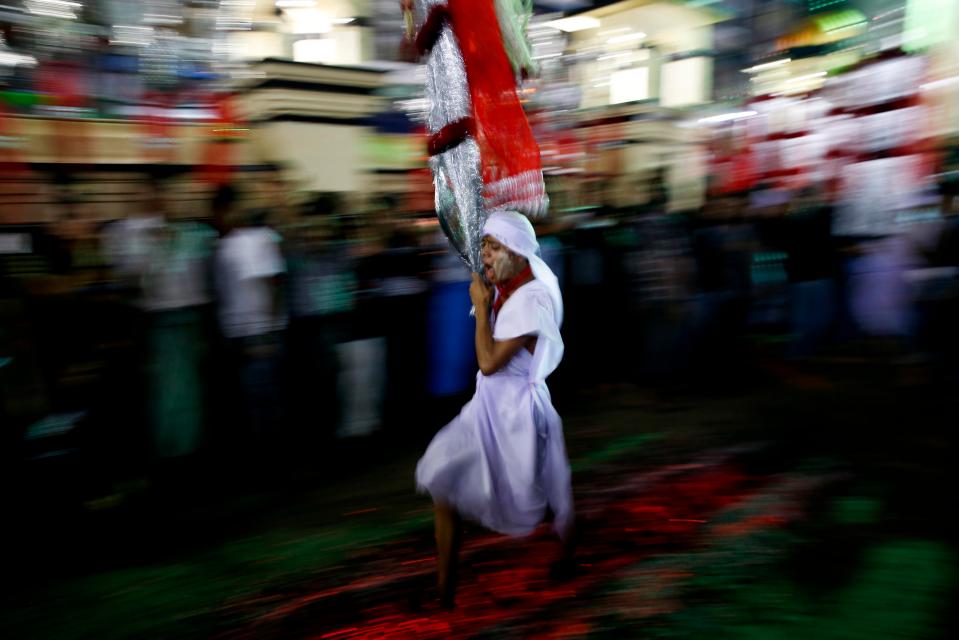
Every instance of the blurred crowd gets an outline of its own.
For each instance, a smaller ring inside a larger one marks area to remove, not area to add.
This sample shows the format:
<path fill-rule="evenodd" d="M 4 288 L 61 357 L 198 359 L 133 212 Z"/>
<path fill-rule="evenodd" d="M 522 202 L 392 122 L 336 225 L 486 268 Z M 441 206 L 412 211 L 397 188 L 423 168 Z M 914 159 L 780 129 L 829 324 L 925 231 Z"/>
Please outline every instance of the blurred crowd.
<path fill-rule="evenodd" d="M 426 433 L 444 423 L 472 388 L 475 366 L 466 269 L 448 246 L 432 214 L 404 212 L 401 198 L 378 196 L 361 205 L 343 194 L 317 193 L 301 205 L 286 206 L 282 180 L 271 178 L 276 207 L 250 207 L 239 187 L 221 185 L 194 217 L 169 216 L 163 179 L 146 178 L 127 217 L 93 226 L 74 215 L 70 195 L 62 196 L 57 221 L 25 232 L 30 253 L 45 277 L 26 277 L 5 260 L 1 275 L 0 368 L 4 435 L 18 463 L 76 459 L 103 485 L 176 461 L 211 456 L 250 468 L 317 463 L 344 439 L 378 434 L 395 437 Z M 663 171 L 644 178 L 648 197 L 642 206 L 613 206 L 609 184 L 593 181 L 584 187 L 584 202 L 537 223 L 544 258 L 559 277 L 566 301 L 566 360 L 550 382 L 560 405 L 584 394 L 627 387 L 658 406 L 694 388 L 709 391 L 735 390 L 759 358 L 801 369 L 817 359 L 872 355 L 895 358 L 930 383 L 955 384 L 958 360 L 955 326 L 959 318 L 959 219 L 956 215 L 954 172 L 942 172 L 940 210 L 893 236 L 843 237 L 834 232 L 835 203 L 828 190 L 811 184 L 792 192 L 770 185 L 712 198 L 700 210 L 666 213 L 671 196 Z"/>

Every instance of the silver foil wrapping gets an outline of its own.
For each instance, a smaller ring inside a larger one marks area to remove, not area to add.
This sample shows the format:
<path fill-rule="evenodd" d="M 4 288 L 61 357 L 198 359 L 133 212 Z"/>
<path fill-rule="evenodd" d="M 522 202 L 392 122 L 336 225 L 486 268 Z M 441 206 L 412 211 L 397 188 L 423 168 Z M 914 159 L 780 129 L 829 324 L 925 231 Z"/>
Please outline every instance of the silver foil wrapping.
<path fill-rule="evenodd" d="M 478 146 L 472 137 L 468 137 L 464 142 L 449 150 L 430 159 L 435 189 L 435 207 L 441 225 L 451 244 L 473 271 L 482 272 L 482 261 L 480 251 L 483 227 L 487 216 L 482 195 L 483 185 L 480 173 L 480 154 Z"/>
<path fill-rule="evenodd" d="M 435 191 L 435 209 L 441 225 L 454 248 L 473 271 L 481 272 L 480 246 L 483 226 L 487 215 L 484 205 L 479 147 L 471 137 L 464 142 L 430 159 Z M 463 57 L 456 37 L 449 25 L 444 25 L 426 60 L 426 97 L 429 103 L 427 122 L 428 133 L 434 134 L 450 123 L 472 115 L 472 104 Z M 420 0 L 415 6 L 417 24 L 421 25 L 433 5 L 445 4 L 445 0 Z"/>

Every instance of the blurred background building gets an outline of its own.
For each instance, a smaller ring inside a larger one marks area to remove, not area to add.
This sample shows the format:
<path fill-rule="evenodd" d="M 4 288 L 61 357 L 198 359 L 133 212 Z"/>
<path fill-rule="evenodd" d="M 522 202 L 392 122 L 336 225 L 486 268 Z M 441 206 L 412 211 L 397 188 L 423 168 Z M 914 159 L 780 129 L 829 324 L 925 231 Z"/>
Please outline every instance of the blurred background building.
<path fill-rule="evenodd" d="M 33 0 L 3 4 L 0 73 L 3 84 L 3 152 L 7 163 L 26 169 L 94 172 L 101 183 L 115 169 L 165 165 L 171 172 L 207 175 L 201 182 L 215 182 L 210 166 L 241 178 L 258 165 L 279 165 L 298 191 L 389 192 L 411 195 L 425 209 L 420 121 L 422 72 L 403 43 L 398 2 L 137 0 L 132 2 Z M 921 139 L 947 135 L 954 127 L 956 8 L 944 0 L 770 1 L 683 2 L 537 2 L 529 33 L 542 73 L 522 86 L 551 172 L 581 172 L 584 179 L 601 175 L 614 180 L 663 167 L 680 200 L 672 208 L 696 207 L 702 200 L 709 142 L 746 125 L 744 114 L 760 101 L 766 136 L 787 128 L 808 131 L 809 139 L 789 146 L 804 149 L 806 165 L 830 151 L 811 141 L 837 109 L 878 108 L 842 88 L 860 78 L 862 87 L 878 87 L 908 76 L 909 87 L 889 88 L 890 97 L 913 97 L 924 110 Z M 45 215 L 38 208 L 2 205 L 2 218 L 10 223 L 37 221 Z M 910 59 L 856 72 L 862 65 L 896 50 Z M 811 110 L 828 119 L 810 126 Z M 755 142 L 758 124 L 751 123 L 747 142 Z M 624 203 L 643 198 L 639 194 L 621 193 Z"/>
<path fill-rule="evenodd" d="M 425 165 L 423 69 L 403 39 L 401 7 L 391 0 L 5 0 L 0 7 L 0 226 L 5 273 L 21 292 L 76 291 L 102 283 L 111 261 L 99 249 L 106 226 L 160 206 L 143 193 L 159 190 L 168 219 L 201 223 L 225 230 L 209 203 L 217 189 L 229 184 L 242 194 L 241 208 L 277 230 L 293 246 L 299 242 L 303 211 L 317 211 L 347 242 L 371 241 L 374 254 L 398 226 L 415 230 L 417 238 L 438 238 L 429 173 Z M 518 87 L 537 136 L 553 205 L 550 220 L 568 228 L 619 222 L 652 210 L 694 218 L 731 198 L 745 198 L 743 215 L 811 189 L 834 206 L 831 236 L 857 241 L 900 235 L 951 210 L 945 203 L 957 127 L 959 10 L 951 0 L 722 0 L 589 2 L 585 0 L 550 0 L 536 3 L 528 31 L 539 72 Z M 57 237 L 58 257 L 49 256 L 47 236 Z M 71 281 L 44 276 L 69 270 Z"/>
<path fill-rule="evenodd" d="M 54 622 L 80 637 L 176 637 L 153 628 L 166 622 L 194 632 L 193 609 L 225 607 L 244 622 L 273 596 L 234 607 L 236 593 L 272 589 L 289 565 L 343 566 L 336 540 L 379 545 L 371 530 L 417 532 L 424 527 L 405 465 L 469 397 L 476 372 L 466 270 L 447 244 L 436 219 L 425 132 L 425 70 L 405 40 L 401 0 L 0 0 L 0 496 L 15 539 L 15 575 L 30 577 L 18 638 Z M 855 564 L 874 525 L 888 541 L 908 530 L 955 534 L 954 493 L 940 477 L 952 465 L 959 351 L 959 1 L 950 0 L 533 0 L 528 33 L 538 70 L 517 87 L 540 148 L 551 210 L 537 225 L 543 253 L 564 288 L 566 359 L 549 383 L 568 430 L 576 482 L 585 477 L 588 514 L 615 494 L 626 500 L 595 520 L 615 568 L 625 548 L 646 558 L 647 547 L 706 524 L 702 504 L 740 504 L 726 481 L 756 488 L 795 461 L 794 496 L 761 501 L 770 512 L 718 530 L 801 524 L 806 553 L 794 566 Z M 850 591 L 857 613 L 832 618 L 836 637 L 881 638 L 885 617 L 927 568 L 954 566 L 931 555 L 882 564 L 902 568 L 881 591 Z M 250 521 L 280 537 L 248 538 L 202 566 L 230 577 L 207 589 L 207 574 L 172 569 L 173 583 L 133 570 L 114 580 L 106 567 L 180 561 L 177 544 L 216 546 Z M 688 486 L 671 480 L 697 446 L 738 444 L 773 441 L 747 474 L 709 471 Z M 645 575 L 607 590 L 606 603 L 640 592 L 662 600 L 625 606 L 623 617 L 645 626 L 645 611 L 674 611 L 673 587 L 651 587 Z M 48 597 L 43 579 L 104 571 L 108 601 L 77 581 L 80 598 Z M 811 620 L 791 637 L 814 637 L 820 620 L 844 613 L 814 587 L 816 603 L 779 617 Z M 845 507 L 792 508 L 832 481 L 852 487 Z M 772 590 L 758 585 L 743 617 L 806 597 L 779 595 L 781 564 Z M 129 608 L 112 636 L 74 622 L 82 616 L 109 625 L 92 607 L 116 608 L 118 599 Z M 276 487 L 273 516 L 220 497 L 250 494 Z M 725 620 L 728 597 L 711 586 L 687 599 L 710 605 Z M 665 585 L 724 561 L 725 555 L 661 574 Z M 664 482 L 630 481 L 638 467 L 668 466 Z M 752 583 L 730 563 L 714 582 L 737 587 Z M 330 578 L 283 584 L 291 601 Z M 407 552 L 405 539 L 385 552 L 384 574 Z M 696 614 L 682 631 L 668 637 L 704 636 Z M 344 529 L 316 538 L 302 531 L 319 523 Z M 670 485 L 636 501 L 635 486 Z M 547 617 L 565 606 L 565 595 L 549 601 Z M 311 635 L 317 617 L 295 614 Z M 311 499 L 331 495 L 318 516 Z M 156 530 L 147 513 L 170 517 Z M 870 630 L 843 636 L 852 621 Z M 528 584 L 503 571 L 502 583 Z"/>

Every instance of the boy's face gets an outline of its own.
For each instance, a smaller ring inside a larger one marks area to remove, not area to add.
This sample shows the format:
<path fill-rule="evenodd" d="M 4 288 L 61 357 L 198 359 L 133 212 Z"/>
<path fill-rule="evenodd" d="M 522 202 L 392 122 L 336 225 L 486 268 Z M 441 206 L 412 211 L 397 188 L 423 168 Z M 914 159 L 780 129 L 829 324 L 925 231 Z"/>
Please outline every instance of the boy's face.
<path fill-rule="evenodd" d="M 523 268 L 524 259 L 510 251 L 507 247 L 491 236 L 484 236 L 482 246 L 483 273 L 490 284 L 494 284 L 506 282 L 519 273 Z"/>

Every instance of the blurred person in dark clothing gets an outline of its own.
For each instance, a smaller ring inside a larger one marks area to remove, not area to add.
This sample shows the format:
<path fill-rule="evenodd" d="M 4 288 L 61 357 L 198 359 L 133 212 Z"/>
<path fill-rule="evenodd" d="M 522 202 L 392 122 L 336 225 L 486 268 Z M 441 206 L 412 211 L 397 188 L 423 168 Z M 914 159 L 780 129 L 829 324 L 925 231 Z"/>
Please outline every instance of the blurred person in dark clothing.
<path fill-rule="evenodd" d="M 427 341 L 427 389 L 430 396 L 430 414 L 427 418 L 427 425 L 433 426 L 434 421 L 444 419 L 466 401 L 475 379 L 475 354 L 470 350 L 473 340 L 474 324 L 469 314 L 470 306 L 469 296 L 470 274 L 459 257 L 450 248 L 449 243 L 437 224 L 433 228 L 430 244 L 430 272 L 431 278 L 426 311 Z"/>
<path fill-rule="evenodd" d="M 704 373 L 710 375 L 721 367 L 728 372 L 730 365 L 737 366 L 743 364 L 741 339 L 745 330 L 750 301 L 750 263 L 754 240 L 753 227 L 745 221 L 746 201 L 744 193 L 725 196 L 707 203 L 702 215 L 697 218 L 693 235 L 694 253 L 696 257 L 697 291 L 695 308 L 696 358 Z"/>
<path fill-rule="evenodd" d="M 337 347 L 344 340 L 355 304 L 355 273 L 336 214 L 338 206 L 337 198 L 332 194 L 320 194 L 305 207 L 298 223 L 291 231 L 288 250 L 290 307 L 289 354 L 290 371 L 289 382 L 295 427 L 308 442 L 317 443 L 333 436 L 340 417 L 336 391 L 340 369 Z"/>
<path fill-rule="evenodd" d="M 426 296 L 428 288 L 424 277 L 427 270 L 426 258 L 420 248 L 413 221 L 409 219 L 399 219 L 393 227 L 382 257 L 382 302 L 383 318 L 391 319 L 384 324 L 387 345 L 387 368 L 384 419 L 386 423 L 394 427 L 401 427 L 408 422 L 425 397 L 426 383 Z M 398 216 L 395 199 L 388 199 L 384 204 L 392 216 Z"/>
<path fill-rule="evenodd" d="M 612 202 L 612 186 L 610 181 L 596 180 L 590 187 L 592 191 L 593 217 L 570 231 L 569 268 L 566 276 L 567 294 L 571 302 L 565 330 L 572 336 L 598 335 L 609 330 L 609 321 L 623 318 L 615 310 L 620 306 L 622 292 L 622 273 L 618 254 L 611 241 L 615 231 L 617 211 Z M 608 367 L 600 350 L 593 349 L 571 348 L 567 355 L 571 363 L 570 370 L 574 370 L 587 387 L 622 381 L 622 368 Z M 572 345 L 585 345 L 589 341 L 572 339 Z"/>
<path fill-rule="evenodd" d="M 806 187 L 791 201 L 783 228 L 782 245 L 787 254 L 785 266 L 789 281 L 791 305 L 790 317 L 792 341 L 789 351 L 792 357 L 803 358 L 814 354 L 829 337 L 835 326 L 837 289 L 836 284 L 837 273 L 832 243 L 832 207 L 826 202 L 816 187 Z"/>
<path fill-rule="evenodd" d="M 959 339 L 955 330 L 959 322 L 959 212 L 952 205 L 951 199 L 946 204 L 944 199 L 942 223 L 930 247 L 920 250 L 927 262 L 927 274 L 918 288 L 916 316 L 918 347 L 931 362 L 935 382 L 955 383 L 959 378 Z"/>
<path fill-rule="evenodd" d="M 64 275 L 72 272 L 75 261 L 74 243 L 69 230 L 76 217 L 72 193 L 59 193 L 56 200 L 54 219 L 36 230 L 32 235 L 32 249 L 41 258 L 43 270 L 50 274 Z"/>
<path fill-rule="evenodd" d="M 657 210 L 651 207 L 633 223 L 635 246 L 628 254 L 627 266 L 629 277 L 628 305 L 623 306 L 631 312 L 635 336 L 632 341 L 634 345 L 635 380 L 641 381 L 645 387 L 652 389 L 660 399 L 674 389 L 687 362 L 689 316 L 688 307 L 693 268 L 688 233 L 683 216 L 665 213 L 662 202 Z"/>
<path fill-rule="evenodd" d="M 790 290 L 785 259 L 790 248 L 790 222 L 787 217 L 793 192 L 783 186 L 767 183 L 761 183 L 749 194 L 747 216 L 754 232 L 754 242 L 749 256 L 751 285 L 748 324 L 752 330 L 778 332 L 787 331 L 790 320 Z"/>
<path fill-rule="evenodd" d="M 230 229 L 229 219 L 233 214 L 239 195 L 236 190 L 232 185 L 227 184 L 219 186 L 215 190 L 210 205 L 210 214 L 213 227 L 222 238 Z"/>
<path fill-rule="evenodd" d="M 149 314 L 145 307 L 143 285 L 145 275 L 149 267 L 151 248 L 154 239 L 162 230 L 165 220 L 147 176 L 137 176 L 133 185 L 132 198 L 125 216 L 104 224 L 101 233 L 101 249 L 104 263 L 108 266 L 113 285 L 122 301 L 122 307 L 115 312 L 124 314 L 131 320 L 127 335 L 132 347 L 132 358 L 123 362 L 130 393 L 118 396 L 119 403 L 127 403 L 126 407 L 117 410 L 128 425 L 135 427 L 126 432 L 125 455 L 136 459 L 137 464 L 157 458 L 155 449 L 157 418 L 152 410 L 154 405 L 152 395 L 160 382 L 151 372 L 153 356 L 150 346 L 151 326 Z"/>
<path fill-rule="evenodd" d="M 959 136 L 952 136 L 946 143 L 942 152 L 941 168 L 938 177 L 938 186 L 941 197 L 941 212 L 944 217 L 952 214 L 955 207 L 955 200 L 959 193 Z"/>
<path fill-rule="evenodd" d="M 666 171 L 666 167 L 658 167 L 650 178 L 648 185 L 648 195 L 646 203 L 642 207 L 645 212 L 656 213 L 665 213 L 669 204 L 669 196 Z"/>
<path fill-rule="evenodd" d="M 348 217 L 349 254 L 355 266 L 356 280 L 356 306 L 351 318 L 349 330 L 337 348 L 341 371 L 338 381 L 338 389 L 341 405 L 341 418 L 338 430 L 339 437 L 369 436 L 382 426 L 384 394 L 386 375 L 386 322 L 384 317 L 383 283 L 388 274 L 384 256 L 383 223 L 375 217 L 383 212 L 375 211 L 368 214 Z"/>

